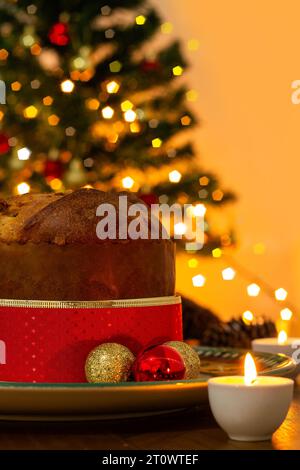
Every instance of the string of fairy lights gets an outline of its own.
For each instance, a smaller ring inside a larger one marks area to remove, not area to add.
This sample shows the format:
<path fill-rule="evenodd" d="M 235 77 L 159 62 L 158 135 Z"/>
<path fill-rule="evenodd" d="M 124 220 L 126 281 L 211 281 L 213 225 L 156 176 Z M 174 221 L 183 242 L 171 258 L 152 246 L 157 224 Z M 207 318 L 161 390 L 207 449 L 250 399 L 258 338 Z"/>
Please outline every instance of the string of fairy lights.
<path fill-rule="evenodd" d="M 285 335 L 287 330 L 289 330 L 289 324 L 292 319 L 297 320 L 297 309 L 288 299 L 288 292 L 284 287 L 279 287 L 275 289 L 262 278 L 243 266 L 233 257 L 220 248 L 216 248 L 212 250 L 212 258 L 223 258 L 224 263 L 228 265 L 221 270 L 221 277 L 224 282 L 233 281 L 239 274 L 246 282 L 245 293 L 248 297 L 255 298 L 262 294 L 266 294 L 270 298 L 279 306 L 281 336 Z M 203 287 L 206 283 L 207 279 L 203 274 L 197 274 L 192 277 L 192 283 L 194 287 L 199 288 Z M 245 310 L 241 316 L 246 324 L 250 324 L 256 321 L 256 315 L 250 310 Z M 265 250 L 265 245 L 261 242 L 254 245 L 253 250 L 255 254 L 263 254 Z M 195 256 L 188 259 L 188 267 L 195 270 L 198 266 L 199 262 Z"/>

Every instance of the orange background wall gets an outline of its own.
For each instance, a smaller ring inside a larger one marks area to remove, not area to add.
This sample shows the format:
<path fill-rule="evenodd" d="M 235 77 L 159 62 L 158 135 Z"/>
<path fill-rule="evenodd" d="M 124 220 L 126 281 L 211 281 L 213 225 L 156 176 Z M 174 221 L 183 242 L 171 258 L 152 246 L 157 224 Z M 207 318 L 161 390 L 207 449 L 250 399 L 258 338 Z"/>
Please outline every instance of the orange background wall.
<path fill-rule="evenodd" d="M 174 29 L 172 35 L 181 38 L 192 68 L 184 76 L 188 85 L 198 91 L 199 97 L 194 107 L 202 121 L 202 126 L 193 132 L 203 167 L 218 173 L 224 186 L 235 190 L 240 198 L 234 207 L 227 210 L 228 217 L 235 227 L 240 244 L 234 253 L 235 259 L 276 288 L 283 287 L 288 290 L 288 298 L 295 306 L 300 305 L 300 216 L 298 207 L 300 184 L 300 107 L 291 103 L 291 82 L 300 78 L 300 61 L 298 51 L 300 40 L 300 2 L 296 0 L 276 1 L 262 0 L 151 0 L 161 12 L 165 20 L 173 23 Z M 180 257 L 178 264 L 178 286 L 181 291 L 213 308 L 225 318 L 240 314 L 248 308 L 254 313 L 271 315 L 277 318 L 281 306 L 264 294 L 251 300 L 246 293 L 247 282 L 239 275 L 232 283 L 221 280 L 220 269 L 229 264 L 221 260 L 202 260 L 198 268 L 193 270 L 187 267 L 186 258 Z M 198 272 L 208 277 L 204 288 L 192 288 L 191 277 Z M 253 254 L 253 244 L 263 242 L 267 248 L 264 255 Z M 188 51 L 187 41 L 194 38 L 199 40 L 199 49 L 195 52 Z"/>

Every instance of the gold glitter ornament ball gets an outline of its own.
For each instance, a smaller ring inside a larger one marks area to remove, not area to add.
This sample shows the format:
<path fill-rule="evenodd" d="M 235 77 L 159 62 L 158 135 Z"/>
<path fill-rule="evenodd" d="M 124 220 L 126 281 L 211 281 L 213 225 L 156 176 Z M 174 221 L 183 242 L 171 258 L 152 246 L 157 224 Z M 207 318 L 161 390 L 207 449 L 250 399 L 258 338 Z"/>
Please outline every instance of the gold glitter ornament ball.
<path fill-rule="evenodd" d="M 165 343 L 167 345 L 172 347 L 177 350 L 177 352 L 181 355 L 184 362 L 186 368 L 185 379 L 191 379 L 198 378 L 200 373 L 200 359 L 196 351 L 192 347 L 185 343 L 180 341 L 170 341 Z"/>
<path fill-rule="evenodd" d="M 117 343 L 104 343 L 92 350 L 87 357 L 85 365 L 85 372 L 88 383 L 108 383 L 112 382 L 114 383 L 123 382 L 128 380 L 135 357 L 127 347 Z"/>

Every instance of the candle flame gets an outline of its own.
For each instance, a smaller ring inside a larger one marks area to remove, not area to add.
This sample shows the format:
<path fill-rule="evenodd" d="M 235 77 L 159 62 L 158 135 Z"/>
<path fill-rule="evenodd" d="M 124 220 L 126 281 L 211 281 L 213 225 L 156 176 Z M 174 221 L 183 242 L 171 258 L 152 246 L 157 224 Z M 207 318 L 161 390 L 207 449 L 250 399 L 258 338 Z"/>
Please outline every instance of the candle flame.
<path fill-rule="evenodd" d="M 255 363 L 253 358 L 250 353 L 247 353 L 245 358 L 244 367 L 244 383 L 249 386 L 249 385 L 253 384 L 253 383 L 257 377 L 257 373 Z"/>
<path fill-rule="evenodd" d="M 278 344 L 283 345 L 286 343 L 287 339 L 287 333 L 283 330 L 281 330 L 278 335 Z"/>

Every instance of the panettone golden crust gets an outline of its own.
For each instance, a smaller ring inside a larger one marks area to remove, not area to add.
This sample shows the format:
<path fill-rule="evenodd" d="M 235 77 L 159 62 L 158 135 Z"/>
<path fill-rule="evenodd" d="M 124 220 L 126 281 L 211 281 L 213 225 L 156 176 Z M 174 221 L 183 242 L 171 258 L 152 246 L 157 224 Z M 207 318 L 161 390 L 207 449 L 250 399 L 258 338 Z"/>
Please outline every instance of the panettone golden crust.
<path fill-rule="evenodd" d="M 113 204 L 118 215 L 118 193 L 105 193 L 100 191 L 84 189 L 63 194 L 29 194 L 0 201 L 0 289 L 0 298 L 52 300 L 100 300 L 170 296 L 174 294 L 175 284 L 175 252 L 174 243 L 169 240 L 130 240 L 99 240 L 96 234 L 96 226 L 100 219 L 96 214 L 97 207 L 104 202 Z M 128 193 L 121 193 L 128 196 L 128 205 L 135 203 L 142 203 L 135 195 Z M 148 218 L 144 223 L 149 224 Z"/>
<path fill-rule="evenodd" d="M 5 200 L 0 200 L 0 241 L 5 243 L 20 242 L 22 237 L 22 231 L 25 225 L 28 221 L 32 217 L 53 202 L 57 201 L 64 196 L 57 193 L 55 194 L 27 194 L 20 196 L 11 197 Z"/>
<path fill-rule="evenodd" d="M 73 192 L 50 194 L 29 194 L 14 197 L 0 201 L 0 241 L 8 243 L 16 242 L 23 243 L 27 242 L 40 243 L 45 242 L 60 245 L 79 243 L 102 243 L 96 233 L 96 226 L 100 219 L 96 214 L 97 207 L 103 203 L 109 203 L 115 207 L 118 227 L 119 213 L 119 196 L 127 195 L 128 207 L 135 203 L 145 204 L 132 193 L 105 192 L 89 189 L 81 189 Z M 149 225 L 149 220 L 145 221 Z"/>

